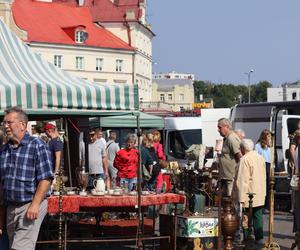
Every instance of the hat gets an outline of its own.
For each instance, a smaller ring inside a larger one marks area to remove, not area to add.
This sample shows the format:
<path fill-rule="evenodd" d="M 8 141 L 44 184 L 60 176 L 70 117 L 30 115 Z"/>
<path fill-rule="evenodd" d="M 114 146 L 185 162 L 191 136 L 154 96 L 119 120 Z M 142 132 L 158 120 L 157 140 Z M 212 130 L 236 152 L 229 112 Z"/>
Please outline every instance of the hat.
<path fill-rule="evenodd" d="M 44 131 L 51 129 L 57 128 L 56 127 L 56 126 L 50 123 L 48 123 L 44 125 Z"/>

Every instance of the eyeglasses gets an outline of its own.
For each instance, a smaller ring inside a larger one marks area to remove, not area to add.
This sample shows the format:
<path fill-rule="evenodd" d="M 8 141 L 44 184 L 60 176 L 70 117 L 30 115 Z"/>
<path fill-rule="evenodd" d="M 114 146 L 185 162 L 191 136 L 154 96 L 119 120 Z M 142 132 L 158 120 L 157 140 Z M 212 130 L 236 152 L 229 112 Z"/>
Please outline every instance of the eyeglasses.
<path fill-rule="evenodd" d="M 21 121 L 4 121 L 2 122 L 1 123 L 2 126 L 6 126 L 6 125 L 10 126 L 14 123 L 17 123 Z"/>

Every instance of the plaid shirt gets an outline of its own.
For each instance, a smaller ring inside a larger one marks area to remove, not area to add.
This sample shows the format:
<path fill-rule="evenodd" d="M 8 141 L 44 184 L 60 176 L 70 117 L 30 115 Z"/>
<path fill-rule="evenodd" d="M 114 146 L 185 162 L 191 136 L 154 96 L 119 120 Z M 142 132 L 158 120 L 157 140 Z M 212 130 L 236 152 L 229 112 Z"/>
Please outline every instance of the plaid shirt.
<path fill-rule="evenodd" d="M 46 179 L 53 179 L 52 167 L 48 147 L 41 139 L 30 136 L 28 132 L 27 132 L 22 139 L 18 147 L 14 148 L 9 142 L 0 150 L 0 177 L 4 191 L 4 200 L 7 202 L 27 202 L 32 201 L 39 181 Z"/>

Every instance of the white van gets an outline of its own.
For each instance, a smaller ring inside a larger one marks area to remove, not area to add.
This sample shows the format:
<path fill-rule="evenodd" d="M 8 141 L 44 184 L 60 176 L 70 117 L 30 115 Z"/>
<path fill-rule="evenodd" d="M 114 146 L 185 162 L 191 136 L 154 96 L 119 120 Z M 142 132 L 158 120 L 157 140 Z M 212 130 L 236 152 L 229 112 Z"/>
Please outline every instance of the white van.
<path fill-rule="evenodd" d="M 231 121 L 234 129 L 243 129 L 245 132 L 246 138 L 250 138 L 256 143 L 263 129 L 270 129 L 274 134 L 274 140 L 275 150 L 274 154 L 275 170 L 275 190 L 277 195 L 283 195 L 284 198 L 289 192 L 289 185 L 290 179 L 288 163 L 289 157 L 289 148 L 290 142 L 289 135 L 293 134 L 297 127 L 297 125 L 300 121 L 300 101 L 294 101 L 292 102 L 276 102 L 264 103 L 240 104 L 233 107 L 231 113 Z"/>
<path fill-rule="evenodd" d="M 202 121 L 201 117 L 165 117 L 164 119 L 165 125 L 163 131 L 163 138 L 164 150 L 167 157 L 168 161 L 174 161 L 174 160 L 178 161 L 179 165 L 184 165 L 186 162 L 185 156 L 185 152 L 191 145 L 196 144 L 202 144 Z"/>

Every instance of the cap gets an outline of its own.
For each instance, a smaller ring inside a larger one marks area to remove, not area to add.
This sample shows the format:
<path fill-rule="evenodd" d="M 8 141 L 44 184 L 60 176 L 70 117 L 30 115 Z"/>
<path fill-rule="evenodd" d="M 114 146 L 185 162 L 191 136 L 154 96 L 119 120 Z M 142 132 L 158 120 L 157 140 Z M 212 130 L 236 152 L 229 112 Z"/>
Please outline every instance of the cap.
<path fill-rule="evenodd" d="M 56 126 L 50 123 L 48 123 L 44 125 L 44 131 L 51 129 L 57 128 L 56 127 Z"/>

